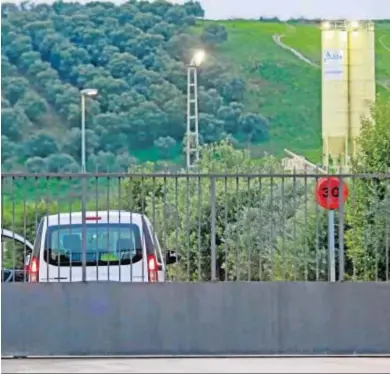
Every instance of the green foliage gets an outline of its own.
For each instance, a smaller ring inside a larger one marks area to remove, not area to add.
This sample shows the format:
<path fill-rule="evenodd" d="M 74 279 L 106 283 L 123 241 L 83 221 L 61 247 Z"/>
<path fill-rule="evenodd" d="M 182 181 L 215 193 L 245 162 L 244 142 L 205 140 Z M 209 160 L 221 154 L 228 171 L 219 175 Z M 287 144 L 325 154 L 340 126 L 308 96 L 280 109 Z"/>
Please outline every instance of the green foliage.
<path fill-rule="evenodd" d="M 378 276 L 384 280 L 388 266 L 388 256 L 390 233 L 389 227 L 390 207 L 389 182 L 388 177 L 381 177 L 379 173 L 388 173 L 390 169 L 390 99 L 383 99 L 378 96 L 377 103 L 372 108 L 370 117 L 364 118 L 362 122 L 362 129 L 359 144 L 360 151 L 353 165 L 353 171 L 357 173 L 369 173 L 378 174 L 377 178 L 359 178 L 353 185 L 353 204 L 349 212 L 348 219 L 351 229 L 347 232 L 346 239 L 350 249 L 348 254 L 354 265 L 355 276 L 374 281 Z"/>
<path fill-rule="evenodd" d="M 34 135 L 29 139 L 25 143 L 25 153 L 26 157 L 33 157 L 35 156 L 40 157 L 44 157 L 48 155 L 54 154 L 58 152 L 58 148 L 56 143 L 54 139 L 50 135 L 41 132 Z"/>
<path fill-rule="evenodd" d="M 307 202 L 307 185 L 299 180 L 282 181 L 266 174 L 282 172 L 280 163 L 271 156 L 264 157 L 261 164 L 255 162 L 246 151 L 234 149 L 229 142 L 223 141 L 217 144 L 205 145 L 201 152 L 201 159 L 197 173 L 232 174 L 231 177 L 183 177 L 167 174 L 165 178 L 148 177 L 147 174 L 155 170 L 155 164 L 150 164 L 132 169 L 132 173 L 142 172 L 145 176 L 126 179 L 123 183 L 123 194 L 118 204 L 123 208 L 146 213 L 151 219 L 165 248 L 177 251 L 180 257 L 179 263 L 169 267 L 170 276 L 176 279 L 206 280 L 210 278 L 211 258 L 211 205 L 215 203 L 216 217 L 216 239 L 218 278 L 227 280 L 303 279 L 307 270 L 307 279 L 316 279 L 316 266 L 314 250 L 308 249 L 309 244 L 298 248 L 288 244 L 292 238 L 282 239 L 284 234 L 292 236 L 292 218 Z M 233 176 L 237 173 L 265 173 L 261 178 L 238 178 Z M 304 232 L 304 223 L 298 221 L 297 227 Z"/>
<path fill-rule="evenodd" d="M 201 35 L 201 38 L 203 42 L 207 45 L 211 45 L 212 46 L 225 42 L 228 38 L 228 34 L 225 27 L 223 25 L 215 24 L 208 24 L 204 29 Z"/>
<path fill-rule="evenodd" d="M 135 156 L 155 147 L 161 158 L 177 158 L 177 151 L 185 133 L 186 93 L 186 68 L 196 47 L 208 46 L 208 61 L 201 68 L 199 102 L 202 138 L 206 142 L 214 142 L 230 136 L 264 142 L 268 132 L 267 121 L 256 113 L 250 113 L 236 103 L 244 100 L 246 84 L 235 72 L 222 71 L 219 60 L 212 60 L 213 47 L 226 41 L 228 37 L 225 27 L 220 25 L 206 25 L 202 38 L 188 33 L 189 27 L 195 25 L 196 17 L 204 16 L 199 2 L 190 2 L 179 6 L 163 0 L 154 2 L 128 2 L 120 5 L 95 3 L 85 4 L 56 2 L 50 5 L 33 5 L 16 7 L 12 4 L 3 4 L 2 21 L 2 62 L 3 104 L 2 111 L 3 133 L 10 142 L 18 142 L 24 151 L 21 156 L 11 152 L 15 147 L 9 146 L 2 159 L 10 165 L 36 170 L 40 162 L 36 157 L 44 158 L 47 170 L 59 170 L 55 160 L 61 159 L 73 166 L 60 168 L 71 171 L 80 160 L 79 138 L 80 116 L 80 89 L 93 87 L 100 91 L 97 97 L 86 101 L 87 151 L 94 167 L 124 169 L 112 164 L 102 166 L 102 152 L 117 155 L 127 153 Z M 223 116 L 218 118 L 219 110 L 225 107 L 234 108 L 235 114 L 230 115 L 226 124 Z M 24 138 L 28 130 L 37 132 L 33 138 Z"/>
<path fill-rule="evenodd" d="M 22 136 L 24 131 L 28 131 L 31 130 L 31 124 L 26 115 L 17 108 L 2 108 L 1 112 L 2 116 L 1 118 L 2 126 L 2 135 L 7 136 L 9 140 L 18 141 Z"/>
<path fill-rule="evenodd" d="M 156 140 L 155 140 L 154 144 L 159 150 L 161 159 L 165 159 L 169 158 L 170 152 L 171 154 L 172 149 L 175 149 L 176 143 L 175 139 L 171 137 L 161 137 Z"/>
<path fill-rule="evenodd" d="M 207 49 L 207 58 L 200 68 L 199 81 L 200 85 L 201 133 L 204 142 L 214 142 L 223 139 L 234 139 L 239 143 L 247 145 L 251 143 L 256 154 L 266 151 L 279 155 L 286 146 L 318 163 L 321 155 L 320 116 L 320 70 L 304 63 L 275 44 L 272 38 L 274 34 L 284 35 L 283 42 L 297 50 L 315 62 L 320 62 L 320 33 L 317 22 L 299 19 L 284 23 L 277 19 L 265 18 L 260 21 L 194 21 L 205 14 L 199 2 L 187 2 L 182 6 L 163 1 L 147 2 L 128 2 L 121 5 L 92 3 L 86 5 L 57 2 L 51 5 L 32 5 L 20 7 L 7 3 L 3 4 L 2 21 L 2 110 L 3 136 L 23 147 L 27 133 L 44 131 L 54 138 L 60 153 L 70 154 L 78 164 L 80 156 L 76 146 L 70 150 L 67 132 L 80 126 L 79 90 L 86 87 L 95 87 L 101 92 L 95 100 L 87 100 L 87 127 L 94 142 L 88 147 L 89 157 L 100 152 L 122 153 L 127 152 L 141 161 L 164 157 L 180 162 L 180 147 L 176 146 L 168 155 L 156 146 L 158 139 L 171 137 L 180 145 L 185 131 L 186 97 L 186 65 L 190 62 L 193 51 L 202 47 Z M 376 25 L 376 70 L 379 91 L 387 95 L 385 88 L 388 83 L 389 71 L 387 43 L 389 32 L 388 23 L 381 22 Z M 8 151 L 3 156 L 4 166 L 20 170 L 27 158 Z"/>

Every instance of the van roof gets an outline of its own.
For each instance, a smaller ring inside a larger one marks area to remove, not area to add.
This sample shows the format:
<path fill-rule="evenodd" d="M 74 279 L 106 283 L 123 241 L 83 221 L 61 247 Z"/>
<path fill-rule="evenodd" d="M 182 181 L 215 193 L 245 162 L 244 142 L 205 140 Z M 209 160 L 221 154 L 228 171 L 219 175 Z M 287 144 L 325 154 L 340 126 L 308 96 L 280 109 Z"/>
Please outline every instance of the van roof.
<path fill-rule="evenodd" d="M 138 213 L 134 213 L 126 211 L 120 210 L 111 210 L 107 211 L 86 211 L 86 217 L 99 217 L 98 223 L 134 223 L 140 225 L 143 215 Z M 68 212 L 64 213 L 54 214 L 43 217 L 47 222 L 48 226 L 56 225 L 71 224 L 82 224 L 82 212 Z"/>

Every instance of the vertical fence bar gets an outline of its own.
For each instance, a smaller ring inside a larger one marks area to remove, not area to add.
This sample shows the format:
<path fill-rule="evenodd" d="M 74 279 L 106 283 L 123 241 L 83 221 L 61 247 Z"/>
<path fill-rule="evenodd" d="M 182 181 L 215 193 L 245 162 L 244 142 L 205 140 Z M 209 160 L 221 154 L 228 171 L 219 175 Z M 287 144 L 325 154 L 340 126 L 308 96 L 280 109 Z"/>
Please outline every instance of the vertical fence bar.
<path fill-rule="evenodd" d="M 203 274 L 202 262 L 201 233 L 202 220 L 201 215 L 202 200 L 201 195 L 202 189 L 201 185 L 202 181 L 200 176 L 198 176 L 197 179 L 197 243 L 198 249 L 197 247 L 198 257 L 198 280 L 202 280 Z"/>
<path fill-rule="evenodd" d="M 122 178 L 118 176 L 117 181 L 117 188 L 118 186 L 117 193 L 117 208 L 119 212 L 119 224 L 123 223 L 121 218 L 122 206 L 122 195 L 121 184 Z M 118 261 L 118 268 L 119 282 L 122 282 L 122 252 L 121 254 L 122 247 L 120 247 L 113 250 L 117 253 Z M 118 230 L 119 234 L 118 236 L 118 240 L 121 240 L 123 235 L 122 230 L 120 227 Z M 98 263 L 98 255 L 96 259 Z"/>
<path fill-rule="evenodd" d="M 126 176 L 125 183 L 123 188 L 124 194 L 124 203 L 127 209 L 130 213 L 129 221 L 130 225 L 129 230 L 129 235 L 131 235 L 131 228 L 134 222 L 134 213 L 138 211 L 139 201 L 134 198 L 134 194 L 135 184 L 140 179 L 134 177 L 130 168 Z M 133 283 L 134 276 L 133 269 L 134 256 L 130 255 L 130 271 L 128 281 L 131 283 Z M 142 282 L 144 282 L 144 268 L 146 260 L 142 254 L 141 266 L 142 268 L 141 274 L 142 278 Z M 140 230 L 141 230 L 140 237 L 141 242 L 140 247 L 143 248 L 143 235 L 142 230 L 144 222 L 141 219 L 141 223 Z"/>
<path fill-rule="evenodd" d="M 375 189 L 375 213 L 374 228 L 374 232 L 373 234 L 382 232 L 381 228 L 380 219 L 379 214 L 380 216 L 382 212 L 381 207 L 381 200 L 378 189 Z M 374 269 L 375 275 L 372 277 L 375 277 L 375 281 L 379 281 L 379 268 L 380 260 L 379 256 L 380 248 L 380 242 L 377 238 L 373 245 L 373 251 L 375 251 L 374 255 L 375 261 Z M 381 178 L 380 180 L 380 184 L 382 182 Z"/>
<path fill-rule="evenodd" d="M 128 193 L 129 191 L 130 209 L 130 223 L 132 226 L 133 222 L 133 214 L 136 204 L 136 202 L 133 195 L 134 189 L 134 179 L 130 174 L 128 180 L 129 184 L 129 188 Z M 132 284 L 133 280 L 133 257 L 131 255 L 130 265 L 130 269 L 129 280 Z M 144 282 L 144 258 L 142 261 L 142 282 Z M 143 234 L 141 232 L 141 239 Z"/>
<path fill-rule="evenodd" d="M 240 280 L 240 271 L 241 273 L 240 264 L 240 258 L 241 260 L 240 253 L 241 250 L 240 245 L 240 232 L 238 229 L 235 233 L 235 240 L 236 242 L 234 246 L 234 262 L 235 276 L 235 280 L 238 281 Z M 237 174 L 235 177 L 235 183 L 236 199 L 235 206 L 233 211 L 236 216 L 239 211 L 240 211 L 240 185 L 239 187 L 240 182 L 240 178 Z"/>
<path fill-rule="evenodd" d="M 352 178 L 351 184 L 352 189 L 351 187 L 352 192 L 350 200 L 350 205 L 352 209 L 356 209 L 357 202 L 356 193 L 356 178 Z M 350 275 L 352 279 L 352 281 L 356 281 L 357 276 L 356 271 L 357 266 L 356 265 L 356 254 L 354 254 L 351 259 L 352 271 L 352 272 Z"/>
<path fill-rule="evenodd" d="M 211 215 L 211 280 L 214 281 L 216 280 L 216 184 L 215 177 L 211 177 L 210 184 L 210 193 Z"/>
<path fill-rule="evenodd" d="M 190 180 L 188 176 L 187 175 L 186 182 L 186 188 L 185 195 L 186 207 L 185 211 L 186 211 L 186 259 L 186 265 L 187 269 L 186 270 L 187 276 L 186 281 L 191 281 L 192 276 L 191 271 L 191 245 L 190 224 Z"/>
<path fill-rule="evenodd" d="M 251 236 L 249 239 L 249 243 L 247 257 L 247 262 L 248 264 L 247 269 L 247 281 L 251 281 L 252 275 L 252 249 L 253 245 L 251 238 L 252 240 Z M 249 176 L 247 179 L 247 206 L 250 207 L 253 203 L 251 191 L 251 179 Z"/>
<path fill-rule="evenodd" d="M 229 252 L 229 241 L 230 237 L 229 232 L 226 232 L 226 234 L 224 242 L 224 260 L 226 265 L 224 271 L 224 280 L 227 281 L 229 280 L 229 270 L 227 265 Z M 224 224 L 226 228 L 228 224 L 228 213 L 229 209 L 227 193 L 228 189 L 228 179 L 225 175 L 224 180 Z M 220 271 L 221 273 L 221 268 Z"/>
<path fill-rule="evenodd" d="M 57 274 L 55 275 L 57 278 L 57 282 L 60 283 L 61 275 L 61 263 L 60 256 L 58 256 L 57 259 Z M 61 225 L 61 217 L 60 206 L 61 202 L 59 201 L 58 200 L 57 209 L 57 222 L 58 226 Z M 61 177 L 58 177 L 58 179 L 54 179 L 54 186 L 61 188 L 60 187 L 61 181 Z M 57 232 L 56 237 L 57 235 L 57 244 L 59 248 L 60 246 L 60 228 L 55 231 Z M 67 186 L 66 179 L 65 179 L 65 186 L 69 188 L 71 187 L 69 183 L 69 186 Z M 69 262 L 71 263 L 72 256 L 70 253 L 69 258 L 70 258 Z M 51 214 L 55 214 L 54 210 Z M 58 184 L 56 183 L 58 180 Z M 49 247 L 52 248 L 52 246 Z"/>
<path fill-rule="evenodd" d="M 368 282 L 369 278 L 369 271 L 368 269 L 369 265 L 368 261 L 369 257 L 369 249 L 368 240 L 370 233 L 370 229 L 369 225 L 364 225 L 363 232 L 363 246 L 364 250 L 363 255 L 363 280 Z M 365 206 L 364 209 L 365 219 L 366 223 L 371 217 L 370 206 Z M 363 178 L 364 182 L 367 183 L 371 184 L 372 181 L 371 178 Z M 358 271 L 361 269 L 357 269 Z"/>
<path fill-rule="evenodd" d="M 110 262 L 111 258 L 110 253 L 110 212 L 109 214 L 110 208 L 110 195 L 111 181 L 111 177 L 107 175 L 106 183 L 107 181 L 106 200 L 106 204 L 108 213 L 107 216 L 107 227 L 106 234 L 107 232 L 106 240 L 108 252 L 107 269 L 107 275 L 108 281 L 110 281 L 111 275 L 111 266 Z M 100 253 L 96 259 L 98 262 L 100 255 Z"/>
<path fill-rule="evenodd" d="M 270 191 L 270 199 L 269 206 L 272 212 L 275 208 L 276 210 L 275 204 L 274 177 L 271 173 L 270 178 L 270 185 L 269 183 Z M 275 273 L 275 251 L 271 250 L 271 259 L 269 279 L 268 280 L 272 281 L 276 279 L 274 279 Z M 274 233 L 275 231 L 275 221 L 274 217 L 271 216 L 270 229 L 270 233 Z M 273 246 L 272 245 L 272 241 L 273 239 L 271 235 L 269 235 L 270 239 L 269 240 L 269 245 Z"/>
<path fill-rule="evenodd" d="M 286 280 L 286 246 L 285 237 L 286 229 L 285 214 L 286 210 L 285 201 L 285 179 L 283 176 L 281 179 L 281 203 L 282 219 L 281 226 L 282 224 L 281 238 L 281 245 L 282 255 L 281 253 L 282 261 L 282 272 L 281 274 L 282 280 Z"/>
<path fill-rule="evenodd" d="M 310 275 L 309 266 L 311 260 L 310 255 L 310 251 L 308 247 L 308 241 L 307 236 L 308 238 L 307 232 L 309 223 L 308 220 L 308 178 L 306 174 L 304 177 L 304 223 L 305 227 L 304 232 L 305 232 L 304 239 L 304 264 L 305 262 L 304 271 L 304 281 L 308 281 Z"/>
<path fill-rule="evenodd" d="M 25 239 L 29 239 L 27 233 L 27 215 L 26 198 L 24 198 L 23 201 L 23 234 L 22 234 Z M 27 248 L 26 243 L 24 243 L 23 250 L 23 259 L 22 257 L 23 264 L 22 262 L 23 268 L 23 282 L 27 282 L 27 275 L 25 271 L 25 260 L 27 256 Z M 25 177 L 24 184 L 28 184 L 29 182 Z"/>
<path fill-rule="evenodd" d="M 170 184 L 171 179 L 168 180 L 166 175 L 164 175 L 163 182 L 163 212 L 162 217 L 166 216 L 167 212 L 169 212 L 171 218 L 172 216 L 171 211 L 172 213 L 171 205 L 167 203 L 167 191 L 168 189 L 167 184 L 170 188 L 171 186 L 171 182 Z M 163 244 L 163 248 L 162 253 L 163 259 L 167 259 L 167 247 L 166 243 L 168 242 L 167 228 L 167 224 L 166 219 L 162 218 L 162 224 L 160 222 L 160 231 L 162 226 L 162 232 L 161 243 Z M 155 236 L 159 232 L 158 228 L 153 224 Z M 164 281 L 166 281 L 166 274 L 164 274 Z"/>
<path fill-rule="evenodd" d="M 292 280 L 296 281 L 299 277 L 299 267 L 299 263 L 297 263 L 298 253 L 297 249 L 294 245 L 292 256 Z M 294 166 L 292 177 L 292 182 L 293 184 L 292 189 L 293 197 L 293 199 L 292 197 L 294 209 L 297 205 L 297 175 L 295 167 Z M 292 235 L 294 243 L 296 243 L 297 239 L 297 220 L 296 215 L 293 215 L 292 231 Z"/>
<path fill-rule="evenodd" d="M 6 179 L 5 177 L 1 176 L 1 215 L 2 219 L 1 226 L 1 233 L 3 234 L 4 211 L 4 190 Z M 5 273 L 3 269 L 4 269 L 4 252 L 6 248 L 7 243 L 5 241 L 3 245 L 3 236 L 1 239 L 1 254 L 2 274 L 2 282 L 5 281 Z"/>
<path fill-rule="evenodd" d="M 175 247 L 174 249 L 178 256 L 177 257 L 177 262 L 178 266 L 180 266 L 181 256 L 180 257 L 181 253 L 180 254 L 178 245 L 179 241 L 179 230 L 182 225 L 180 218 L 179 211 L 179 184 L 178 177 L 174 175 L 174 188 L 175 212 L 175 216 L 176 222 L 174 231 L 175 239 Z M 178 280 L 177 274 L 174 279 L 174 280 Z"/>
<path fill-rule="evenodd" d="M 385 273 L 382 280 L 388 282 L 389 280 L 389 276 L 390 254 L 389 247 L 390 227 L 390 204 L 387 202 L 385 206 L 385 236 L 384 249 L 385 253 L 384 256 L 385 264 L 384 269 Z M 390 178 L 388 177 L 386 178 L 385 193 L 384 191 L 385 200 L 388 201 L 390 196 L 389 193 L 389 182 Z"/>
<path fill-rule="evenodd" d="M 147 179 L 145 182 L 145 175 L 141 175 L 141 214 L 145 216 L 146 208 L 146 199 L 147 191 L 144 190 L 148 187 L 144 185 L 147 183 Z M 144 282 L 148 281 L 148 276 L 147 269 L 146 270 L 145 268 L 145 263 L 147 268 L 147 266 L 148 260 L 143 255 L 142 266 L 142 282 Z M 142 222 L 142 231 L 141 235 L 143 243 L 144 241 L 146 242 L 145 232 L 145 228 L 144 226 L 145 222 Z M 133 263 L 131 267 L 133 268 Z M 145 275 L 145 269 L 146 273 Z M 133 274 L 132 277 L 133 279 Z"/>
<path fill-rule="evenodd" d="M 315 207 L 315 222 L 316 220 L 315 229 L 315 281 L 320 281 L 321 269 L 322 252 L 320 249 L 320 209 L 318 204 L 316 202 Z M 318 182 L 318 177 L 316 175 L 315 180 L 315 184 L 319 183 Z M 316 174 L 318 175 L 318 169 Z"/>
<path fill-rule="evenodd" d="M 68 195 L 68 206 L 69 224 L 70 228 L 69 231 L 69 235 L 72 235 L 72 230 L 73 216 L 72 211 L 73 213 L 73 205 L 72 190 L 70 187 L 70 189 L 67 195 Z M 69 269 L 69 282 L 71 283 L 73 280 L 73 267 L 72 254 L 70 254 Z M 77 185 L 77 178 L 75 181 L 71 176 L 69 179 L 69 186 L 71 187 L 74 185 L 78 186 Z"/>
<path fill-rule="evenodd" d="M 345 264 L 344 241 L 344 197 L 343 199 L 344 193 L 344 182 L 342 176 L 340 175 L 340 181 L 339 204 L 339 254 L 338 258 L 339 262 L 339 275 L 338 280 L 340 281 L 344 281 Z"/>
<path fill-rule="evenodd" d="M 82 189 L 81 200 L 82 232 L 81 238 L 82 250 L 82 282 L 86 282 L 86 274 L 87 254 L 86 227 L 86 189 L 87 191 L 86 184 L 87 180 L 86 179 L 86 175 L 85 173 L 81 176 L 82 180 Z"/>
<path fill-rule="evenodd" d="M 99 184 L 100 182 L 99 177 L 95 177 L 95 211 L 98 212 L 99 210 Z M 95 267 L 96 275 L 96 280 L 98 283 L 99 279 L 99 265 L 98 267 L 99 261 L 98 262 L 99 254 L 99 249 L 97 244 L 96 246 L 95 254 L 96 256 L 96 263 Z M 96 225 L 95 228 L 95 232 L 96 238 L 98 238 L 99 230 L 98 225 Z M 105 208 L 108 209 L 108 207 Z"/>
<path fill-rule="evenodd" d="M 49 217 L 48 210 L 49 212 L 48 201 L 50 197 L 51 196 L 44 196 L 44 210 L 43 212 L 46 228 L 49 227 Z M 41 182 L 42 180 L 43 190 L 45 191 L 49 191 L 49 177 L 42 177 Z M 47 236 L 43 239 L 45 244 L 44 245 L 44 249 L 48 249 L 52 246 L 50 246 L 49 235 L 45 235 Z M 45 282 L 50 282 L 50 267 L 46 266 L 46 274 Z M 50 253 L 48 250 L 43 252 L 46 254 L 44 255 L 46 264 L 48 264 L 50 260 Z M 36 206 L 38 210 L 39 209 L 36 214 L 38 218 L 42 213 L 38 204 L 38 202 Z"/>
<path fill-rule="evenodd" d="M 261 176 L 258 177 L 259 189 L 259 194 L 260 198 L 259 205 L 260 219 L 262 223 L 263 220 L 263 214 L 262 216 L 263 208 L 263 185 L 262 181 L 263 181 Z M 264 280 L 263 279 L 263 270 L 262 272 L 263 264 L 263 257 L 264 247 L 264 243 L 261 243 L 261 247 L 259 249 L 259 259 L 258 257 L 259 265 L 259 272 L 258 276 L 260 281 Z"/>
<path fill-rule="evenodd" d="M 12 229 L 11 229 L 13 234 L 12 247 L 12 268 L 13 276 L 12 281 L 15 282 L 16 261 L 16 255 L 15 234 L 15 201 L 17 197 L 15 195 L 15 187 L 14 185 L 16 181 L 14 176 L 12 179 L 11 191 L 12 201 Z"/>

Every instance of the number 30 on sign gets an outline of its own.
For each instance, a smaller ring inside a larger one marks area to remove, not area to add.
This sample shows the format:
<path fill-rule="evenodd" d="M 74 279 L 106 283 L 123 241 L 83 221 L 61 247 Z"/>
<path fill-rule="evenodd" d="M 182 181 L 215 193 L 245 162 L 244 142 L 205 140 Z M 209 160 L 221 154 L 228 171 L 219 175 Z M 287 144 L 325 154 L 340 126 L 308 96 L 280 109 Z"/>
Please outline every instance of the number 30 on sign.
<path fill-rule="evenodd" d="M 347 200 L 349 193 L 347 184 L 344 181 L 342 184 L 342 194 L 340 197 L 340 190 L 341 182 L 339 178 L 335 177 L 325 177 L 319 179 L 316 186 L 315 193 L 317 203 L 324 208 L 329 210 L 333 210 L 338 208 L 340 204 L 340 199 L 344 202 Z"/>

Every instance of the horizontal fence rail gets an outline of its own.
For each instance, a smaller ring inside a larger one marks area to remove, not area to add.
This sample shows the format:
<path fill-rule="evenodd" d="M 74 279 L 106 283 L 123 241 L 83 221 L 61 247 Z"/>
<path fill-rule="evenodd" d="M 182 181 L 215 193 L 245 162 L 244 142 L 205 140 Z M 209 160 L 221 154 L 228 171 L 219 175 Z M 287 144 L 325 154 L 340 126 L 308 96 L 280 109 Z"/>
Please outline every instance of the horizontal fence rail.
<path fill-rule="evenodd" d="M 2 235 L 2 282 L 32 282 L 27 264 L 31 265 L 32 249 L 28 242 L 34 243 L 34 250 L 44 248 L 40 263 L 40 280 L 63 282 L 85 280 L 150 281 L 149 247 L 154 247 L 160 274 L 156 277 L 160 281 L 339 281 L 388 281 L 390 274 L 390 197 L 389 188 L 390 174 L 333 175 L 349 188 L 348 199 L 344 202 L 340 194 L 338 207 L 331 214 L 315 202 L 315 187 L 323 174 L 161 174 L 8 174 L 2 174 L 2 229 L 11 231 L 11 235 Z M 49 227 L 42 243 L 40 226 Z M 24 238 L 24 242 L 16 240 L 16 235 Z M 107 223 L 103 217 L 108 210 Z M 149 224 L 141 218 L 147 217 Z"/>

